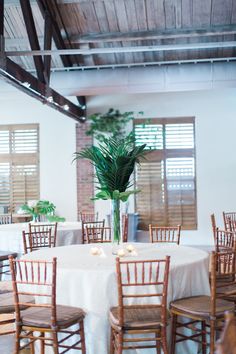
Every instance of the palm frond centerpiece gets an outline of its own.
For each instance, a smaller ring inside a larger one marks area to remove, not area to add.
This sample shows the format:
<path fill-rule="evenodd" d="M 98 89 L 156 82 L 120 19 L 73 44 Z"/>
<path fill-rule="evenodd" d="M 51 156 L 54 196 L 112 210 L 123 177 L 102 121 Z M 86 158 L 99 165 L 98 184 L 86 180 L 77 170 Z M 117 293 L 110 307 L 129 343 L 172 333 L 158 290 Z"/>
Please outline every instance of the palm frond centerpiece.
<path fill-rule="evenodd" d="M 146 145 L 144 144 L 140 146 L 134 146 L 134 139 L 132 133 L 126 137 L 121 139 L 108 138 L 104 138 L 104 141 L 97 146 L 93 146 L 83 149 L 81 152 L 75 153 L 75 159 L 84 158 L 90 160 L 95 169 L 97 180 L 97 189 L 99 190 L 94 199 L 101 199 L 105 200 L 110 199 L 118 206 L 115 208 L 113 224 L 114 232 L 114 239 L 119 242 L 120 236 L 120 230 L 119 226 L 120 222 L 119 209 L 120 201 L 125 202 L 131 194 L 139 192 L 138 190 L 127 190 L 133 185 L 130 179 L 135 167 L 135 163 L 138 163 L 140 158 L 144 156 L 144 150 Z M 115 224 L 116 217 L 118 219 Z M 115 230 L 115 228 L 119 228 L 119 230 Z"/>

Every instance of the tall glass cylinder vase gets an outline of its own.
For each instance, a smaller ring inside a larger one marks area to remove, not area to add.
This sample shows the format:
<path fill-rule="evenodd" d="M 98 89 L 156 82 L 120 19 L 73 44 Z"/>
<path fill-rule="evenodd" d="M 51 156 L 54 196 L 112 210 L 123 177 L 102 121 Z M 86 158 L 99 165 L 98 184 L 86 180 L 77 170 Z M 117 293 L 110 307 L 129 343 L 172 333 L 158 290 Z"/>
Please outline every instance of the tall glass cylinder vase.
<path fill-rule="evenodd" d="M 111 200 L 111 227 L 112 247 L 112 252 L 113 254 L 117 254 L 121 239 L 121 232 L 120 205 L 120 200 Z"/>

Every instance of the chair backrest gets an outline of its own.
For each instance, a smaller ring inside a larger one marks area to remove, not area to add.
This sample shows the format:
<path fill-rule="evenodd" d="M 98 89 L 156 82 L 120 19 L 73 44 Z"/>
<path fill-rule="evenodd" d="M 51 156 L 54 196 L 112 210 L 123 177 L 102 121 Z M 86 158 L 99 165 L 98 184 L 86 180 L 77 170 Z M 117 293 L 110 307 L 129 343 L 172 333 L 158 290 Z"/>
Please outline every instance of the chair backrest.
<path fill-rule="evenodd" d="M 128 242 L 128 214 L 123 214 L 122 217 L 122 236 L 123 242 Z"/>
<path fill-rule="evenodd" d="M 87 243 L 104 243 L 111 242 L 111 228 L 109 227 L 98 227 L 94 226 L 90 227 L 86 226 L 85 232 L 86 234 L 86 239 Z"/>
<path fill-rule="evenodd" d="M 211 254 L 211 316 L 215 317 L 216 298 L 221 298 L 232 301 L 236 295 L 236 250 L 232 250 L 227 252 L 217 252 L 213 251 Z M 230 287 L 230 295 L 228 291 Z"/>
<path fill-rule="evenodd" d="M 233 313 L 226 313 L 225 316 L 225 325 L 219 340 L 216 345 L 217 350 L 215 354 L 236 354 L 236 318 Z"/>
<path fill-rule="evenodd" d="M 10 273 L 9 256 L 13 256 L 11 257 L 15 258 L 17 257 L 17 253 L 10 252 L 0 251 L 0 280 L 2 279 L 2 275 L 4 274 L 8 274 Z"/>
<path fill-rule="evenodd" d="M 50 309 L 51 315 L 51 325 L 56 326 L 57 319 L 56 314 L 56 277 L 57 259 L 54 257 L 52 261 L 20 260 L 16 260 L 12 258 L 14 257 L 9 257 L 11 271 L 13 283 L 13 287 L 15 307 L 15 312 L 16 322 L 20 323 L 22 310 L 20 308 L 25 307 L 29 308 L 31 307 L 35 308 L 36 307 L 41 308 Z M 19 296 L 28 294 L 32 302 L 37 295 L 39 300 L 42 296 L 47 299 L 48 299 L 47 303 L 41 303 L 30 302 L 24 303 L 19 301 Z"/>
<path fill-rule="evenodd" d="M 51 235 L 51 229 L 44 231 L 28 232 L 28 233 L 24 231 L 22 232 L 24 249 L 24 253 L 26 254 L 33 251 L 43 248 L 49 248 L 54 247 L 54 240 Z"/>
<path fill-rule="evenodd" d="M 225 252 L 213 252 L 213 257 L 212 261 L 216 263 L 212 267 L 212 271 L 215 271 L 216 276 L 214 277 L 217 279 L 216 286 L 216 291 L 219 297 L 225 298 L 225 292 L 230 289 L 230 293 L 227 296 L 229 300 L 236 296 L 236 250 L 233 250 Z"/>
<path fill-rule="evenodd" d="M 175 227 L 162 227 L 154 226 L 150 224 L 149 227 L 150 242 L 153 243 L 175 243 L 179 245 L 180 241 L 180 238 L 181 226 L 179 225 Z"/>
<path fill-rule="evenodd" d="M 3 224 L 11 224 L 12 222 L 12 214 L 0 214 L 0 225 Z"/>
<path fill-rule="evenodd" d="M 231 231 L 230 225 L 230 221 L 236 221 L 236 212 L 223 212 L 223 218 L 224 222 L 225 230 Z"/>
<path fill-rule="evenodd" d="M 226 217 L 227 227 L 229 231 L 236 232 L 236 220 L 234 220 L 228 217 Z"/>
<path fill-rule="evenodd" d="M 214 242 L 215 240 L 215 248 L 216 252 L 220 252 L 231 251 L 235 248 L 236 235 L 235 233 L 231 231 L 221 230 L 218 228 L 216 228 L 215 233 Z"/>
<path fill-rule="evenodd" d="M 210 219 L 211 217 L 212 230 L 213 228 L 213 234 L 214 234 L 216 227 L 216 225 L 215 214 L 211 214 Z"/>
<path fill-rule="evenodd" d="M 57 235 L 57 231 L 58 223 L 56 222 L 53 223 L 29 223 L 29 232 L 46 232 L 49 230 L 51 230 L 51 242 L 53 245 L 54 248 L 56 245 Z"/>
<path fill-rule="evenodd" d="M 167 316 L 167 294 L 169 270 L 170 257 L 166 255 L 165 259 L 155 260 L 125 261 L 120 261 L 119 257 L 116 258 L 116 266 L 118 289 L 118 314 L 119 326 L 123 326 L 124 322 L 124 308 L 130 304 L 140 306 L 140 307 L 150 305 L 161 310 L 161 320 L 163 324 L 166 324 Z"/>
<path fill-rule="evenodd" d="M 83 243 L 87 243 L 86 234 L 86 227 L 90 228 L 94 227 L 103 228 L 105 225 L 105 219 L 101 220 L 103 221 L 96 221 L 86 222 L 82 221 L 82 239 Z"/>
<path fill-rule="evenodd" d="M 80 220 L 78 221 L 85 222 L 93 222 L 98 221 L 98 213 L 94 213 L 80 212 L 79 214 L 79 218 Z"/>

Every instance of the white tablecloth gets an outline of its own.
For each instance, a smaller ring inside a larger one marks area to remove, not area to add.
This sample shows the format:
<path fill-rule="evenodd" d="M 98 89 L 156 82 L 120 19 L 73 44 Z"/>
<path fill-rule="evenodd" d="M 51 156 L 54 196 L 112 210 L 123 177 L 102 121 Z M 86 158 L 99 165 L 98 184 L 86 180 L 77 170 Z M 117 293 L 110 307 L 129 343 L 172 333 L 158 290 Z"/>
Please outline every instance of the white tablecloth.
<path fill-rule="evenodd" d="M 12 224 L 0 225 L 0 250 L 15 252 L 22 254 L 23 250 L 22 232 L 24 229 L 27 233 L 29 229 L 28 223 L 18 223 Z M 67 245 L 78 244 L 82 243 L 82 237 L 81 222 L 65 222 L 63 223 L 58 223 L 58 227 L 57 236 L 56 246 L 62 246 Z"/>
<path fill-rule="evenodd" d="M 91 256 L 90 251 L 91 245 L 82 245 L 70 246 L 59 248 L 39 250 L 23 257 L 29 259 L 44 259 L 48 260 L 56 256 L 58 261 L 57 278 L 57 304 L 76 306 L 83 308 L 87 314 L 85 321 L 85 331 L 87 350 L 87 354 L 107 354 L 109 345 L 109 330 L 108 313 L 111 306 L 117 305 L 117 292 L 115 266 L 115 257 L 111 251 L 111 245 L 105 244 L 101 246 L 104 252 L 103 256 Z M 174 245 L 163 245 L 134 243 L 138 251 L 138 256 L 131 259 L 156 259 L 165 257 L 167 255 L 171 255 L 168 294 L 168 303 L 173 300 L 188 296 L 204 294 L 209 294 L 208 268 L 208 260 L 209 256 L 206 252 L 193 248 Z M 178 353 L 184 354 L 189 353 L 194 354 L 193 347 L 190 351 L 186 346 L 178 345 Z M 151 354 L 157 352 L 150 350 L 143 351 L 126 351 L 129 353 Z"/>

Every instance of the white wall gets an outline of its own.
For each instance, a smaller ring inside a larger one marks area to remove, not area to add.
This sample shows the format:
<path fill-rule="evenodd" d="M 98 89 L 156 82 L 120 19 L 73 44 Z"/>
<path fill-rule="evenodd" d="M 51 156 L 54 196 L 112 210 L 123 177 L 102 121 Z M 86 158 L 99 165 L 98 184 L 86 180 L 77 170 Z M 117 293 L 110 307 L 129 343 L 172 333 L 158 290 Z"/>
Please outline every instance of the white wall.
<path fill-rule="evenodd" d="M 76 165 L 71 163 L 73 156 L 72 156 L 76 149 L 75 132 L 75 121 L 48 107 L 28 96 L 22 93 L 13 90 L 11 94 L 12 95 L 1 93 L 0 98 L 0 124 L 7 124 L 40 123 L 40 198 L 50 200 L 56 205 L 58 214 L 65 217 L 68 220 L 76 220 Z"/>
<path fill-rule="evenodd" d="M 198 230 L 194 231 L 185 231 L 183 234 L 183 242 L 187 244 L 209 244 L 213 242 L 210 220 L 210 214 L 214 212 L 216 215 L 217 224 L 222 226 L 222 211 L 234 211 L 236 208 L 236 137 L 236 89 L 225 89 L 221 90 L 169 93 L 98 96 L 92 97 L 87 101 L 90 109 L 90 113 L 97 112 L 105 112 L 108 108 L 113 107 L 118 108 L 122 111 L 144 111 L 144 117 L 167 117 L 196 116 L 196 121 L 197 187 Z M 97 208 L 101 214 L 106 213 L 109 208 L 104 206 L 104 202 L 97 202 Z"/>
<path fill-rule="evenodd" d="M 169 93 L 94 96 L 88 99 L 89 114 L 95 112 L 104 112 L 111 107 L 118 108 L 122 111 L 144 111 L 144 117 L 163 117 L 196 116 L 197 185 L 198 223 L 198 230 L 184 232 L 183 243 L 208 244 L 213 242 L 210 221 L 210 213 L 215 212 L 217 220 L 217 224 L 222 225 L 222 210 L 229 211 L 236 209 L 236 190 L 235 186 L 236 176 L 236 140 L 235 136 L 236 128 L 236 88 L 215 90 Z M 71 164 L 73 153 L 76 149 L 75 138 L 75 122 L 52 109 L 45 106 L 33 99 L 17 91 L 16 95 L 12 92 L 10 96 L 1 92 L 0 97 L 0 124 L 29 123 L 40 123 L 40 172 L 41 198 L 49 199 L 55 203 L 59 213 L 69 220 L 76 220 L 76 173 L 75 164 Z M 105 206 L 104 202 L 97 202 L 96 207 L 102 216 L 109 212 L 109 205 Z"/>

